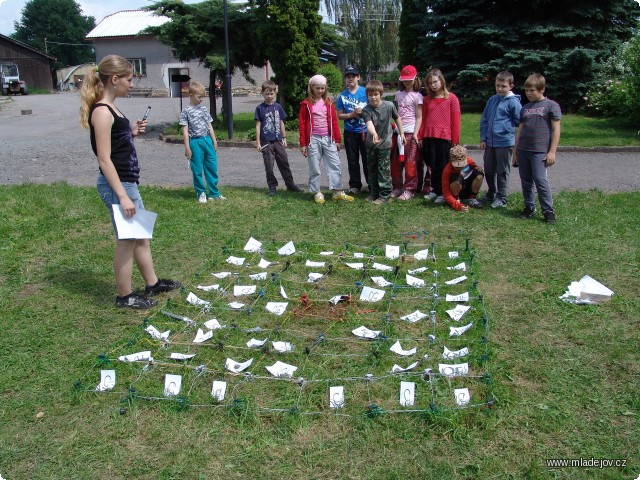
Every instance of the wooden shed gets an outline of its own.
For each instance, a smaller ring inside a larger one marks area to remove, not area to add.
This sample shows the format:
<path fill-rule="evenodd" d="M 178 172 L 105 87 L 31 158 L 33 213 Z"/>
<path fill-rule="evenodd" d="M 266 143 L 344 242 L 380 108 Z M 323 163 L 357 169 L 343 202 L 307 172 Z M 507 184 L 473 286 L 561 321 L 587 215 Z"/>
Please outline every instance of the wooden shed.
<path fill-rule="evenodd" d="M 54 68 L 55 57 L 54 57 L 23 43 L 1 34 L 0 35 L 0 63 L 15 63 L 18 67 L 20 74 L 20 78 L 26 82 L 30 90 L 36 88 L 50 90 L 54 88 L 54 78 L 55 73 Z"/>

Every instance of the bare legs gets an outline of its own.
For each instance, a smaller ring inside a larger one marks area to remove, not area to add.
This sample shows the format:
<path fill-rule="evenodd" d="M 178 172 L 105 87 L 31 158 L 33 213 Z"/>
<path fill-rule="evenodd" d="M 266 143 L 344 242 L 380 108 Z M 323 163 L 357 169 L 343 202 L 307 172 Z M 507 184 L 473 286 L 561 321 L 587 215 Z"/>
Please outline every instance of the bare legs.
<path fill-rule="evenodd" d="M 132 293 L 132 277 L 133 263 L 135 262 L 147 286 L 156 284 L 158 280 L 154 268 L 149 239 L 142 239 L 138 240 L 117 240 L 114 258 L 114 268 L 115 278 L 119 296 L 124 297 Z"/>

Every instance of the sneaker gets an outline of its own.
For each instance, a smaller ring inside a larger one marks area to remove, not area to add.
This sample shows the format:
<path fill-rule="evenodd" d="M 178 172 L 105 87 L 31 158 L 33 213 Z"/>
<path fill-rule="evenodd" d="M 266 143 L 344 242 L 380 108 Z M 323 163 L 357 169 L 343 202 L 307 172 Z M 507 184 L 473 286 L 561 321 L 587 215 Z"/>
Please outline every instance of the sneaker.
<path fill-rule="evenodd" d="M 221 195 L 220 195 L 216 197 L 209 197 L 208 200 L 211 201 L 222 201 L 227 200 L 227 198 Z"/>
<path fill-rule="evenodd" d="M 555 213 L 552 211 L 548 211 L 550 212 L 546 212 L 542 215 L 544 216 L 544 221 L 549 224 L 556 224 L 556 220 Z"/>
<path fill-rule="evenodd" d="M 268 192 L 268 196 L 275 196 L 277 193 L 277 189 L 275 188 L 269 188 Z"/>
<path fill-rule="evenodd" d="M 119 308 L 125 308 L 138 309 L 142 310 L 151 308 L 157 305 L 157 301 L 149 298 L 145 295 L 134 293 L 132 293 L 124 297 L 116 296 L 115 306 Z"/>
<path fill-rule="evenodd" d="M 207 198 L 205 193 L 203 192 L 199 195 L 198 199 L 199 203 L 207 203 Z"/>
<path fill-rule="evenodd" d="M 522 219 L 530 219 L 534 217 L 536 212 L 536 211 L 535 207 L 533 207 L 525 206 L 525 207 L 520 214 L 519 218 Z"/>
<path fill-rule="evenodd" d="M 383 198 L 381 197 L 371 202 L 375 205 L 381 205 L 385 204 L 390 203 L 392 202 L 392 198 Z"/>
<path fill-rule="evenodd" d="M 396 198 L 402 195 L 403 191 L 402 189 L 393 189 L 391 192 L 391 198 Z"/>
<path fill-rule="evenodd" d="M 323 194 L 320 192 L 319 192 L 314 195 L 314 199 L 315 203 L 319 204 L 323 204 L 325 203 L 325 199 Z"/>
<path fill-rule="evenodd" d="M 370 202 L 374 202 L 377 198 L 372 195 L 368 195 L 365 199 L 365 201 Z"/>
<path fill-rule="evenodd" d="M 289 191 L 295 193 L 303 193 L 304 191 L 303 189 L 296 185 L 291 185 L 293 186 L 287 187 L 288 192 Z"/>
<path fill-rule="evenodd" d="M 483 204 L 476 198 L 470 198 L 465 202 L 469 207 L 474 208 L 480 209 L 483 208 Z"/>
<path fill-rule="evenodd" d="M 425 200 L 426 199 L 432 201 L 430 200 L 434 200 L 437 198 L 437 194 L 434 193 L 434 192 L 430 192 L 424 195 Z"/>
<path fill-rule="evenodd" d="M 405 190 L 398 198 L 398 200 L 407 201 L 405 200 L 410 200 L 414 195 L 414 193 L 413 192 L 409 190 Z"/>
<path fill-rule="evenodd" d="M 498 197 L 496 197 L 495 193 L 488 193 L 488 192 L 482 197 L 482 201 L 485 203 L 490 204 L 494 202 L 494 201 L 498 199 Z"/>
<path fill-rule="evenodd" d="M 444 197 L 441 195 L 437 195 L 435 198 L 434 202 L 436 205 L 440 205 L 445 203 Z"/>
<path fill-rule="evenodd" d="M 347 190 L 347 194 L 351 195 L 355 195 L 359 194 L 361 189 L 356 187 L 351 187 Z"/>
<path fill-rule="evenodd" d="M 166 292 L 180 288 L 183 285 L 178 281 L 167 279 L 158 279 L 158 281 L 154 286 L 145 286 L 145 295 L 155 295 L 161 293 Z"/>
<path fill-rule="evenodd" d="M 495 198 L 491 204 L 491 208 L 494 209 L 506 207 L 507 203 L 503 200 L 499 198 Z"/>
<path fill-rule="evenodd" d="M 332 196 L 332 200 L 337 201 L 345 201 L 350 202 L 354 201 L 354 197 L 346 194 L 345 193 L 344 191 L 339 191 L 341 192 L 335 193 Z"/>

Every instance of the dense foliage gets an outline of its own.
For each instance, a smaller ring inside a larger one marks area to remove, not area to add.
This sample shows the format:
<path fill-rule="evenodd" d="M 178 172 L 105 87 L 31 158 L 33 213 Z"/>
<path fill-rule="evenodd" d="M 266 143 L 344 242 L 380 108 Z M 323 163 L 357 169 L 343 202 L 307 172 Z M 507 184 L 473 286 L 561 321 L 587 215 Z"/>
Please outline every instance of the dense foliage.
<path fill-rule="evenodd" d="M 95 60 L 95 55 L 91 44 L 86 43 L 84 39 L 87 33 L 95 27 L 95 18 L 91 16 L 84 16 L 80 5 L 73 0 L 30 0 L 24 6 L 20 22 L 14 22 L 15 33 L 11 36 L 15 39 L 56 57 L 55 67 L 58 69 L 67 66 L 77 65 Z"/>

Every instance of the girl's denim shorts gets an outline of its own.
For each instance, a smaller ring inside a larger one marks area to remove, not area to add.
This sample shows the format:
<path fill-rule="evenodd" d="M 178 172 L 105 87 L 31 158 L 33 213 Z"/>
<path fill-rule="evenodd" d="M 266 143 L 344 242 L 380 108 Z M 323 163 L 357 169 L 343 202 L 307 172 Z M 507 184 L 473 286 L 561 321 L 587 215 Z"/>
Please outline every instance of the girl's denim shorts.
<path fill-rule="evenodd" d="M 99 174 L 97 180 L 97 188 L 99 196 L 108 209 L 110 214 L 111 222 L 117 238 L 117 232 L 113 212 L 112 205 L 119 205 L 119 199 L 114 193 L 106 178 L 101 174 Z M 141 196 L 138 190 L 138 185 L 133 182 L 121 182 L 128 196 L 134 204 L 137 210 L 144 210 L 144 205 Z"/>

